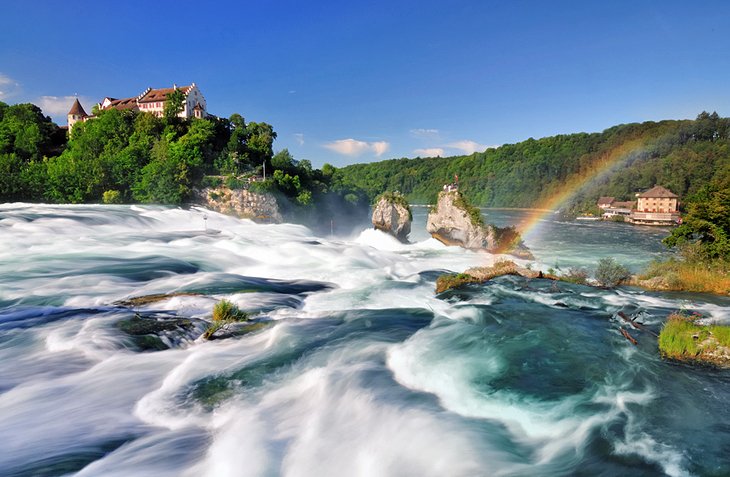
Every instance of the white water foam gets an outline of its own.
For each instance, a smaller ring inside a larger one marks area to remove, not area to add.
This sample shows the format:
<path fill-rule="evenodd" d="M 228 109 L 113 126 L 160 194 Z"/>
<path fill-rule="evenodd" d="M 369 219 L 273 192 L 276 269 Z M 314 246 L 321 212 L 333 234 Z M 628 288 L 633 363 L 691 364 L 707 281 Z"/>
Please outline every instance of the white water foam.
<path fill-rule="evenodd" d="M 351 238 L 315 236 L 308 228 L 296 225 L 259 225 L 196 208 L 188 210 L 149 206 L 0 206 L 0 301 L 19 301 L 36 314 L 39 306 L 94 309 L 24 329 L 0 320 L 0 416 L 0 437 L 4 443 L 0 470 L 21 468 L 38 459 L 39 448 L 48 457 L 65 455 L 113 441 L 131 440 L 88 465 L 79 475 L 490 475 L 567 474 L 590 452 L 586 444 L 597 430 L 623 421 L 624 436 L 611 442 L 616 455 L 638 455 L 670 475 L 687 475 L 687 459 L 673 442 L 663 443 L 649 423 L 637 418 L 636 410 L 651 405 L 656 397 L 650 385 L 636 393 L 629 375 L 550 402 L 484 384 L 512 368 L 497 344 L 477 355 L 459 347 L 474 336 L 454 334 L 456 328 L 480 321 L 480 309 L 505 299 L 552 307 L 565 300 L 574 311 L 582 307 L 611 314 L 626 305 L 649 311 L 677 308 L 677 299 L 623 290 L 567 295 L 494 284 L 464 304 L 434 298 L 434 272 L 489 265 L 498 257 L 445 246 L 431 238 L 407 245 L 371 229 Z M 209 319 L 212 305 L 222 297 L 278 323 L 263 331 L 231 340 L 183 342 L 178 349 L 141 354 L 127 350 L 114 323 L 126 313 L 109 307 L 117 300 L 154 293 L 168 293 L 216 283 L 222 274 L 285 280 L 310 280 L 331 284 L 333 288 L 298 294 L 285 292 L 219 293 L 208 296 L 178 296 L 136 308 Z M 329 340 L 316 325 L 339 320 L 344 324 L 368 310 L 389 310 L 405 321 L 412 309 L 432 311 L 435 321 L 402 343 L 377 340 L 369 330 Z M 233 385 L 212 410 L 189 396 L 192 388 L 202 380 L 228 377 L 242 369 L 263 366 L 261 382 Z M 145 263 L 146 257 L 161 257 L 170 271 L 141 280 L 112 269 L 118 264 Z M 656 359 L 626 345 L 604 359 L 616 359 L 632 370 Z M 698 301 L 691 306 L 718 321 L 728 320 L 727 307 Z M 271 371 L 265 365 L 318 339 L 324 340 Z"/>

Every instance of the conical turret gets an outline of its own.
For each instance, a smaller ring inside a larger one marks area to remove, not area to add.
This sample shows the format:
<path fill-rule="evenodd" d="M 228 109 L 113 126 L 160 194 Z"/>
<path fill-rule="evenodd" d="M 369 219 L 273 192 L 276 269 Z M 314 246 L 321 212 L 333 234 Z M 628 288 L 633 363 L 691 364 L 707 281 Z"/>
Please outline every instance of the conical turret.
<path fill-rule="evenodd" d="M 83 108 L 79 102 L 78 98 L 76 98 L 67 116 L 69 132 L 75 123 L 79 121 L 83 121 L 88 115 Z"/>

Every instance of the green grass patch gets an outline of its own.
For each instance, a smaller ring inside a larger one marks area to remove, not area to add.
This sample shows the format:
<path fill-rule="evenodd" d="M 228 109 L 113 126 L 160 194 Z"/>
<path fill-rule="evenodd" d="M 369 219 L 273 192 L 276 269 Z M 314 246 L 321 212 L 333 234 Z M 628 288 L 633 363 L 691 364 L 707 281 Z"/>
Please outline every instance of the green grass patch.
<path fill-rule="evenodd" d="M 240 310 L 236 305 L 225 299 L 218 302 L 213 309 L 213 322 L 229 322 L 246 321 L 249 317 L 248 313 Z"/>
<path fill-rule="evenodd" d="M 218 331 L 225 328 L 232 323 L 249 321 L 250 316 L 248 313 L 239 309 L 236 305 L 226 299 L 220 301 L 214 306 L 212 316 L 212 322 L 210 326 L 206 331 L 203 336 L 206 339 L 210 339 Z"/>
<path fill-rule="evenodd" d="M 707 338 L 708 334 L 706 329 L 696 324 L 691 320 L 684 316 L 678 314 L 674 314 L 669 317 L 662 330 L 659 336 L 659 349 L 663 356 L 674 359 L 696 358 L 700 352 L 698 342 Z"/>
<path fill-rule="evenodd" d="M 730 365 L 730 327 L 721 325 L 703 325 L 696 322 L 696 316 L 688 316 L 682 313 L 675 313 L 669 316 L 659 336 L 659 350 L 663 357 L 676 360 L 720 365 L 726 367 Z"/>

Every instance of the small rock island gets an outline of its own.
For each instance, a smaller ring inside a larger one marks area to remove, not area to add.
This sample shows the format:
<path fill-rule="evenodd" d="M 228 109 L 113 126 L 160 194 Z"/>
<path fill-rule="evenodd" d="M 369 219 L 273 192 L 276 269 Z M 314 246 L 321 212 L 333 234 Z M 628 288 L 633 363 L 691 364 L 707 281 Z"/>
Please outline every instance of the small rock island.
<path fill-rule="evenodd" d="M 479 209 L 469 204 L 459 190 L 449 186 L 439 193 L 437 205 L 432 209 L 428 216 L 427 223 L 427 230 L 432 237 L 449 246 L 459 246 L 473 250 L 482 250 L 492 253 L 507 253 L 520 258 L 531 259 L 532 255 L 523 243 L 519 234 L 514 227 L 499 228 L 491 224 L 485 224 L 481 216 Z"/>
<path fill-rule="evenodd" d="M 372 223 L 375 229 L 383 231 L 395 237 L 399 240 L 404 243 L 408 241 L 408 236 L 411 230 L 412 214 L 411 210 L 406 198 L 401 194 L 397 192 L 385 192 L 379 196 L 374 207 L 372 217 Z"/>

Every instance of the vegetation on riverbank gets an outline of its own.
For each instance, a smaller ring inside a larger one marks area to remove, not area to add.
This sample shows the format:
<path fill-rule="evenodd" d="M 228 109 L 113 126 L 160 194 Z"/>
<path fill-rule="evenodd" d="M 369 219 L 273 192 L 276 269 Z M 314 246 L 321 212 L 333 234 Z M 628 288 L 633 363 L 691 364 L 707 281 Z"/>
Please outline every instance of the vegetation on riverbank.
<path fill-rule="evenodd" d="M 669 359 L 698 364 L 710 364 L 722 367 L 730 367 L 730 327 L 718 325 L 704 325 L 696 322 L 702 316 L 694 315 L 689 315 L 679 312 L 669 316 L 659 335 L 659 349 L 662 356 Z"/>
<path fill-rule="evenodd" d="M 664 261 L 653 262 L 630 283 L 648 289 L 662 291 L 681 291 L 730 295 L 730 264 L 721 261 L 706 263 L 674 258 Z"/>
<path fill-rule="evenodd" d="M 615 259 L 608 257 L 599 260 L 594 274 L 597 282 L 600 286 L 611 288 L 615 287 L 627 281 L 631 276 L 630 271 L 624 266 L 618 263 Z"/>
<path fill-rule="evenodd" d="M 681 225 L 673 230 L 670 236 L 663 240 L 665 244 L 678 249 L 678 257 L 665 261 L 652 263 L 637 278 L 637 284 L 652 289 L 703 292 L 729 295 L 730 291 L 730 176 L 723 182 L 714 182 L 704 187 L 701 191 L 687 199 L 687 212 Z"/>

